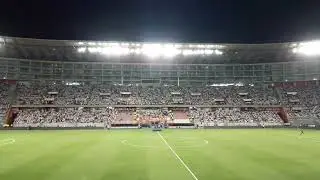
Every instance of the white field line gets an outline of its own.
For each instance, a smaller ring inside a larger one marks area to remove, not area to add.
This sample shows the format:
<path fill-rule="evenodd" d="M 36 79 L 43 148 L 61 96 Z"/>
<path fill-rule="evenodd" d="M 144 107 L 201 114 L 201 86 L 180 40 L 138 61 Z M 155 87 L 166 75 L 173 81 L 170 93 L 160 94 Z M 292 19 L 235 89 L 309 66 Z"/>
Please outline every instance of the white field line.
<path fill-rule="evenodd" d="M 198 179 L 195 175 L 191 170 L 184 162 L 179 156 L 172 148 L 165 139 L 159 132 L 157 132 L 160 137 L 162 140 L 171 151 L 175 156 L 181 163 L 185 168 L 191 175 L 193 178 L 193 179 L 198 180 Z"/>
<path fill-rule="evenodd" d="M 8 139 L 4 139 L 0 140 L 0 147 L 10 144 L 11 144 L 15 143 L 15 139 L 11 138 L 6 138 Z"/>

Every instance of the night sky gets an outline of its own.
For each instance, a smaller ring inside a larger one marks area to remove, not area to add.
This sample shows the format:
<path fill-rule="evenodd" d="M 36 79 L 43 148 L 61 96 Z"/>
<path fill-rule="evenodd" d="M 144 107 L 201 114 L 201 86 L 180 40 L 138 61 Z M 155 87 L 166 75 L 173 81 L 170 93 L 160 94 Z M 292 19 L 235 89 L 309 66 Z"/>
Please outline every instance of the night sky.
<path fill-rule="evenodd" d="M 13 0 L 1 0 L 0 21 L 0 35 L 37 38 L 54 39 L 95 40 L 147 41 L 181 42 L 244 43 L 263 43 L 320 39 L 320 0 L 233 0 L 160 0 L 62 0 L 54 0 L 50 1 L 42 0 L 23 1 Z"/>

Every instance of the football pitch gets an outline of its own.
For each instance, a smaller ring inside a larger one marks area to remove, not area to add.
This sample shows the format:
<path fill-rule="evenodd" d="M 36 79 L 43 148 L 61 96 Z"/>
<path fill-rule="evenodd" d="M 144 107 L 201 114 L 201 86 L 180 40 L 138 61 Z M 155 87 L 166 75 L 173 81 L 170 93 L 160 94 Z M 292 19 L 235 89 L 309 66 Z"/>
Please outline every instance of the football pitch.
<path fill-rule="evenodd" d="M 271 129 L 215 130 L 164 130 L 160 132 L 145 130 L 113 130 L 109 131 L 99 130 L 75 130 L 67 131 L 63 130 L 51 131 L 0 131 L 0 180 L 7 180 L 132 180 L 258 180 L 303 180 L 320 180 L 320 131 L 307 130 L 301 137 L 297 130 Z"/>

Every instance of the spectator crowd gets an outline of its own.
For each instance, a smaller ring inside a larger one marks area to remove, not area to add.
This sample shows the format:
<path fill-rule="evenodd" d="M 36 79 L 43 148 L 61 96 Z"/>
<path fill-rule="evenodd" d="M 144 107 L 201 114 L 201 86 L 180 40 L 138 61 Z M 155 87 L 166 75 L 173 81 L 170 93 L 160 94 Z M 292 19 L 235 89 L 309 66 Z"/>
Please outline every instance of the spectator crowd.
<path fill-rule="evenodd" d="M 144 108 L 136 109 L 124 108 L 120 109 L 106 108 L 54 108 L 20 109 L 18 115 L 14 122 L 14 126 L 61 127 L 105 127 L 114 123 L 127 124 L 134 122 L 138 124 L 153 120 L 174 122 L 174 119 L 184 119 L 186 115 L 191 122 L 200 126 L 209 126 L 226 125 L 230 126 L 245 125 L 251 126 L 260 125 L 281 125 L 282 121 L 276 112 L 270 111 L 244 110 L 239 107 L 243 105 L 283 105 L 292 108 L 288 113 L 290 119 L 305 117 L 320 118 L 320 109 L 318 105 L 320 100 L 320 90 L 317 86 L 313 86 L 300 88 L 295 87 L 283 88 L 274 88 L 263 86 L 209 86 L 199 87 L 177 86 L 153 86 L 119 85 L 81 84 L 77 83 L 71 84 L 39 83 L 18 83 L 16 87 L 16 100 L 15 104 L 28 105 L 43 105 L 47 104 L 60 105 L 95 105 L 99 106 L 112 105 L 203 105 L 230 105 L 234 108 L 190 108 L 188 112 L 178 111 L 171 112 L 169 109 L 158 109 Z M 9 85 L 0 82 L 0 114 L 5 112 L 8 104 L 8 99 Z M 298 107 L 299 111 L 293 110 Z"/>
<path fill-rule="evenodd" d="M 283 121 L 276 112 L 270 111 L 265 111 L 245 110 L 241 110 L 238 108 L 215 108 L 217 109 L 206 108 L 202 109 L 194 108 L 190 110 L 190 119 L 196 124 L 200 126 L 226 126 L 224 125 L 231 126 L 254 126 L 263 125 L 261 126 L 270 125 L 282 125 Z"/>
<path fill-rule="evenodd" d="M 46 104 L 69 105 L 73 104 L 86 105 L 114 105 L 118 104 L 127 105 L 162 105 L 166 104 L 203 105 L 228 104 L 229 105 L 246 105 L 250 104 L 259 105 L 276 105 L 280 104 L 273 89 L 265 87 L 238 86 L 218 87 L 204 86 L 206 87 L 195 87 L 161 86 L 155 87 L 136 86 L 132 85 L 128 86 L 102 85 L 85 85 L 81 84 L 77 85 L 47 84 L 43 83 L 29 84 L 20 83 L 17 88 L 17 104 Z"/>
<path fill-rule="evenodd" d="M 8 97 L 9 85 L 5 83 L 1 82 L 0 83 L 0 118 L 3 117 L 6 111 L 8 104 Z M 1 122 L 1 118 L 0 120 Z"/>
<path fill-rule="evenodd" d="M 17 127 L 30 127 L 28 126 L 35 127 L 106 127 L 112 123 L 116 118 L 117 113 L 114 109 L 110 108 L 61 108 L 57 109 L 53 108 L 47 109 L 23 109 L 19 110 L 18 115 L 14 121 L 14 126 Z"/>

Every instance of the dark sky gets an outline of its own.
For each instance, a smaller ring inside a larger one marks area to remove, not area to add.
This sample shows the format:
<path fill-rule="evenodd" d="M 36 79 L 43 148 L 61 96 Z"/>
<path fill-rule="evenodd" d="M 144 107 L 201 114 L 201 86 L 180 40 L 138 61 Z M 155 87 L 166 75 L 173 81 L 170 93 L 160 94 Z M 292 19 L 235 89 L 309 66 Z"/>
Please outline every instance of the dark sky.
<path fill-rule="evenodd" d="M 38 38 L 57 39 L 94 40 L 120 40 L 137 41 L 216 42 L 243 43 L 278 42 L 287 41 L 306 40 L 320 38 L 320 0 L 314 0 L 205 0 L 81 0 L 54 0 L 50 1 L 42 0 L 21 1 L 15 0 L 0 0 L 0 35 Z"/>

